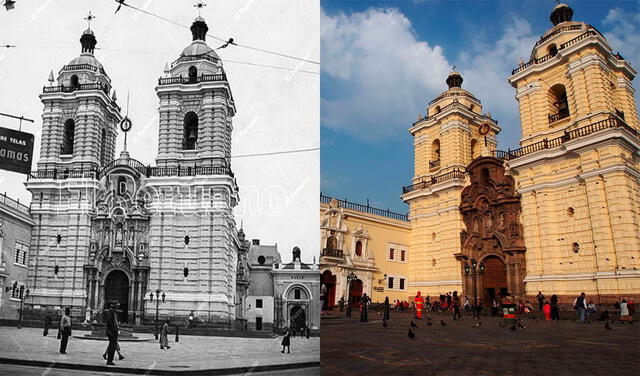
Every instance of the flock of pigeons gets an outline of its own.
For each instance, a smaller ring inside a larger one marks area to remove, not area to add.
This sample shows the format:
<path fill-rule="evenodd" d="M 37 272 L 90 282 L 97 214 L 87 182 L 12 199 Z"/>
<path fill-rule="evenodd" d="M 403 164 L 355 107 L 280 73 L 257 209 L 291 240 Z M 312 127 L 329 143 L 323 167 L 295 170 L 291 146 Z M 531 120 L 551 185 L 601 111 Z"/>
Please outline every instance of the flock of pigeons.
<path fill-rule="evenodd" d="M 509 326 L 502 321 L 497 324 L 503 328 L 508 326 L 511 331 L 521 330 L 527 328 L 524 324 L 524 320 L 521 318 L 517 318 L 517 322 Z M 432 320 L 430 317 L 426 316 L 426 326 L 445 326 L 448 324 L 443 320 Z M 412 319 L 410 322 L 410 327 L 408 330 L 407 335 L 410 340 L 416 340 L 416 335 L 412 329 L 413 328 L 417 328 L 419 327 Z M 614 322 L 605 321 L 605 329 L 609 330 L 613 329 L 610 324 Z M 382 324 L 383 328 L 389 328 L 389 322 L 384 318 Z M 483 324 L 478 320 L 471 328 L 480 328 Z M 533 321 L 538 321 L 538 319 L 534 317 L 528 318 Z M 572 319 L 572 321 L 576 321 L 576 319 Z M 634 324 L 631 321 L 630 324 Z"/>

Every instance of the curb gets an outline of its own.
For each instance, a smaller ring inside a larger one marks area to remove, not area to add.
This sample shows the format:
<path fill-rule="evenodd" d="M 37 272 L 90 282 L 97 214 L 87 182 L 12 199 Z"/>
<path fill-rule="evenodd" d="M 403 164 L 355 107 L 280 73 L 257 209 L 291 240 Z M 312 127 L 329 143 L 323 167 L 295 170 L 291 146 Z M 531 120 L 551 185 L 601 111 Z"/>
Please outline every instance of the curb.
<path fill-rule="evenodd" d="M 173 370 L 130 368 L 114 366 L 83 364 L 52 362 L 36 360 L 4 358 L 0 357 L 0 363 L 35 367 L 61 369 L 67 369 L 91 371 L 132 374 L 155 375 L 222 375 L 249 374 L 255 372 L 264 372 L 295 369 L 301 368 L 320 367 L 320 361 L 285 364 L 264 365 L 216 369 L 182 370 Z"/>

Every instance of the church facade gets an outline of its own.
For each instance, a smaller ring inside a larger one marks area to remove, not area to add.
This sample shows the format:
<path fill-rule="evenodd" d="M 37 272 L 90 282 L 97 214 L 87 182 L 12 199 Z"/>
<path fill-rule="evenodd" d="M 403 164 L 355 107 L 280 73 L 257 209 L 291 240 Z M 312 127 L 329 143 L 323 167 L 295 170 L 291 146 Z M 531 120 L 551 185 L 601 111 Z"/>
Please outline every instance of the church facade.
<path fill-rule="evenodd" d="M 403 187 L 402 199 L 409 205 L 410 229 L 406 239 L 411 258 L 405 269 L 409 277 L 407 299 L 418 292 L 432 296 L 457 291 L 486 305 L 507 295 L 523 300 L 532 299 L 540 290 L 547 296 L 557 293 L 562 303 L 570 303 L 582 291 L 597 303 L 610 303 L 626 298 L 639 299 L 640 293 L 640 125 L 631 82 L 638 72 L 618 53 L 614 53 L 603 35 L 590 25 L 572 20 L 574 11 L 565 4 L 558 4 L 549 16 L 553 26 L 542 35 L 532 50 L 530 61 L 515 68 L 508 80 L 515 90 L 520 112 L 522 136 L 519 149 L 498 151 L 496 135 L 502 130 L 496 120 L 483 110 L 480 99 L 462 88 L 463 79 L 460 73 L 453 71 L 446 80 L 449 89 L 433 99 L 409 130 L 414 139 L 414 175 L 410 185 Z"/>
<path fill-rule="evenodd" d="M 116 300 L 120 305 L 120 321 L 130 324 L 143 324 L 153 321 L 158 306 L 160 316 L 182 322 L 192 311 L 197 321 L 213 327 L 247 327 L 249 287 L 261 282 L 251 276 L 250 243 L 235 222 L 233 211 L 239 200 L 238 187 L 231 168 L 231 137 L 236 110 L 233 96 L 221 59 L 205 40 L 208 28 L 203 18 L 199 17 L 191 25 L 192 41 L 158 80 L 156 90 L 159 100 L 159 145 L 155 166 L 145 165 L 131 157 L 126 148 L 126 133 L 131 127 L 131 121 L 123 115 L 109 76 L 93 54 L 97 40 L 89 28 L 81 36 L 82 54 L 61 69 L 57 79 L 52 76 L 40 97 L 44 106 L 41 157 L 25 185 L 33 196 L 30 212 L 34 222 L 27 282 L 31 290 L 28 306 L 31 315 L 37 316 L 71 306 L 73 317 L 88 321 L 100 320 L 106 303 Z M 116 159 L 115 152 L 116 137 L 119 131 L 125 132 L 125 149 Z M 318 299 L 317 289 L 309 288 L 309 307 Z M 302 320 L 311 323 L 314 310 L 307 309 Z M 318 279 L 317 267 L 312 273 Z"/>

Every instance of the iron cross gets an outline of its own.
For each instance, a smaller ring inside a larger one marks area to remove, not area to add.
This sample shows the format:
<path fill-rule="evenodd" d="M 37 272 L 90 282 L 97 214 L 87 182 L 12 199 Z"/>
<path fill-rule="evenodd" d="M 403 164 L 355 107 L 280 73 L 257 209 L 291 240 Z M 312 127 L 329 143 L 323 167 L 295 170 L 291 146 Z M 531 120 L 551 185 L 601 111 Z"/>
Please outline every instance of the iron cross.
<path fill-rule="evenodd" d="M 96 17 L 93 15 L 92 14 L 90 10 L 88 14 L 84 19 L 88 21 L 88 27 L 90 30 L 90 26 L 91 20 L 92 20 Z"/>

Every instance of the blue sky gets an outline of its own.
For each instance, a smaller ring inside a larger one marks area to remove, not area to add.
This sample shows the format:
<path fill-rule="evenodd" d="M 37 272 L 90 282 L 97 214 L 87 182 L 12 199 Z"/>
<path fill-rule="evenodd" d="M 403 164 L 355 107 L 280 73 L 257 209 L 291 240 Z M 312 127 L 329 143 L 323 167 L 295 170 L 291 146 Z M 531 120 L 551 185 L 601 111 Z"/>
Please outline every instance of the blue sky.
<path fill-rule="evenodd" d="M 550 0 L 478 1 L 405 0 L 401 1 L 322 1 L 321 20 L 321 191 L 325 194 L 358 202 L 370 201 L 371 205 L 406 213 L 407 207 L 399 198 L 402 185 L 408 185 L 413 175 L 413 141 L 407 130 L 419 113 L 424 114 L 427 102 L 446 89 L 445 79 L 453 64 L 465 79 L 463 86 L 482 101 L 484 109 L 499 121 L 503 131 L 498 137 L 500 150 L 517 147 L 520 135 L 518 111 L 513 89 L 506 80 L 521 57 L 526 62 L 537 39 L 551 26 L 549 15 L 556 2 Z M 614 51 L 619 51 L 636 69 L 640 68 L 640 0 L 618 1 L 574 0 L 568 2 L 574 11 L 573 20 L 589 23 L 605 34 Z M 636 78 L 634 88 L 639 88 Z"/>

